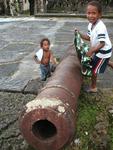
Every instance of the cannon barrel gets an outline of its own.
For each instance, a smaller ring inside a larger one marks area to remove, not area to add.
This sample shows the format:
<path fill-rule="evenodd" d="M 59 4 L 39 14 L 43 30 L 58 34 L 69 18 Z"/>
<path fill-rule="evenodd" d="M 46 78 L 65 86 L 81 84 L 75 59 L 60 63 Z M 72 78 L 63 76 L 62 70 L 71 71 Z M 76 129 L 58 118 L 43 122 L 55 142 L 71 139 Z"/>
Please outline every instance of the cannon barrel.
<path fill-rule="evenodd" d="M 81 86 L 82 82 L 82 78 L 80 68 L 80 64 L 77 57 L 74 52 L 73 48 L 69 48 L 72 49 L 68 54 L 68 56 L 64 58 L 58 66 L 54 74 L 43 89 L 41 91 L 39 95 L 32 101 L 26 104 L 22 113 L 21 112 L 20 121 L 20 129 L 22 134 L 28 143 L 32 146 L 38 150 L 56 150 L 60 149 L 66 144 L 71 141 L 73 137 L 75 132 L 76 122 L 76 115 L 77 99 L 80 93 Z"/>

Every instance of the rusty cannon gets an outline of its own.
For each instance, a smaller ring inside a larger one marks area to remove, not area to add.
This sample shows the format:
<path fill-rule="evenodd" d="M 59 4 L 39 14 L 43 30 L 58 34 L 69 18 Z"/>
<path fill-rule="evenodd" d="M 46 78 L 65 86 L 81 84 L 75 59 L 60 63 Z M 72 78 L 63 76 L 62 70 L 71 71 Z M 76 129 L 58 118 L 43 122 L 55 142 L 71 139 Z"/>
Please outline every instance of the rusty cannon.
<path fill-rule="evenodd" d="M 80 93 L 81 86 L 82 82 L 81 70 L 80 69 L 80 64 L 76 55 L 72 47 L 67 57 L 65 57 L 57 67 L 55 72 L 54 74 L 43 89 L 41 91 L 39 95 L 32 101 L 27 103 L 24 108 L 19 119 L 20 129 L 23 136 L 29 144 L 33 147 L 38 150 L 58 150 L 71 141 L 73 137 L 75 132 L 76 122 L 76 117 L 77 99 Z"/>

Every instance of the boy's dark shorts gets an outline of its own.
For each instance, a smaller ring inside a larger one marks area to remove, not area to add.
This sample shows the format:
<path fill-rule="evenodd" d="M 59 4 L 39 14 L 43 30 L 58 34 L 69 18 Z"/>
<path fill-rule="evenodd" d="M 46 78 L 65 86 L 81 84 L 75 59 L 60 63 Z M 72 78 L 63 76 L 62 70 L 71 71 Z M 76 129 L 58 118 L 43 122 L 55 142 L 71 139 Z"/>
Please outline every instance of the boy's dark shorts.
<path fill-rule="evenodd" d="M 100 74 L 100 73 L 104 73 L 107 66 L 110 58 L 100 58 L 95 55 L 94 56 L 91 63 L 92 67 L 92 71 L 93 75 Z"/>

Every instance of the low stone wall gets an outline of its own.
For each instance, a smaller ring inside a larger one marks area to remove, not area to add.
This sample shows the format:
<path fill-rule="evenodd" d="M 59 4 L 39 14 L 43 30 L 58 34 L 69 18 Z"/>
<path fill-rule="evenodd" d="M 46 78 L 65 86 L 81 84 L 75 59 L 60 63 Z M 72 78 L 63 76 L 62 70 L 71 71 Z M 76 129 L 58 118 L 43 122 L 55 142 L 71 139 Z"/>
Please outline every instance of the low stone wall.
<path fill-rule="evenodd" d="M 83 0 L 77 1 L 79 0 L 48 0 L 47 11 L 50 12 L 69 12 L 84 13 L 85 11 L 85 9 L 88 2 L 92 0 L 86 0 L 88 1 Z M 108 11 L 108 12 L 112 10 L 113 4 L 112 0 L 111 3 L 109 0 L 107 1 L 100 1 L 101 5 L 102 3 L 103 9 L 104 11 Z"/>

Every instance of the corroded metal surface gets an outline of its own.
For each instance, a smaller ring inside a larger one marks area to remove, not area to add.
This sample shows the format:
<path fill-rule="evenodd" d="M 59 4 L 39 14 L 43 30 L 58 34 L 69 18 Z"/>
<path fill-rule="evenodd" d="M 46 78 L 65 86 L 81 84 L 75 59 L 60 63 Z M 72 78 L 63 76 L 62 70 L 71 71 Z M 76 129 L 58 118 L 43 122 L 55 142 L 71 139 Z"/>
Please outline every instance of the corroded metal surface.
<path fill-rule="evenodd" d="M 71 49 L 69 52 L 67 57 L 63 59 L 61 63 L 58 66 L 54 74 L 51 79 L 42 90 L 40 94 L 38 95 L 36 99 L 26 104 L 26 105 L 22 114 L 20 118 L 20 128 L 23 135 L 30 145 L 39 150 L 57 150 L 61 148 L 66 144 L 72 140 L 75 131 L 76 121 L 76 115 L 77 99 L 79 95 L 82 81 L 82 79 L 80 71 L 80 65 L 76 55 L 74 53 L 73 48 L 69 48 Z"/>

